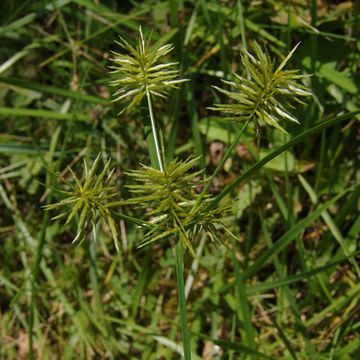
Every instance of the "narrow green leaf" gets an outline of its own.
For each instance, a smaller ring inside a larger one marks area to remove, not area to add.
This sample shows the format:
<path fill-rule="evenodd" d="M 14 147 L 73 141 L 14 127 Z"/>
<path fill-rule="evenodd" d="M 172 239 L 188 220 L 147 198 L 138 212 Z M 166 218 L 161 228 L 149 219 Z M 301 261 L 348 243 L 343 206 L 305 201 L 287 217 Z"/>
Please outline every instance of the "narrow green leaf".
<path fill-rule="evenodd" d="M 95 96 L 84 94 L 80 92 L 77 92 L 65 89 L 52 86 L 44 85 L 45 84 L 31 82 L 20 79 L 6 77 L 0 76 L 0 83 L 8 84 L 14 86 L 26 89 L 28 89 L 43 93 L 74 99 L 97 104 L 109 105 L 111 104 L 108 100 Z"/>
<path fill-rule="evenodd" d="M 45 118 L 51 120 L 65 120 L 69 121 L 72 120 L 84 122 L 88 122 L 90 118 L 90 115 L 80 114 L 74 114 L 62 113 L 53 111 L 36 109 L 20 108 L 16 108 L 0 107 L 0 115 L 8 116 L 21 117 L 33 117 L 41 119 Z"/>
<path fill-rule="evenodd" d="M 322 122 L 310 129 L 305 131 L 299 135 L 295 137 L 285 144 L 276 149 L 268 155 L 262 159 L 258 161 L 253 165 L 246 170 L 243 174 L 236 179 L 230 184 L 217 196 L 214 199 L 208 206 L 205 211 L 207 211 L 215 207 L 218 202 L 242 183 L 246 180 L 258 170 L 262 168 L 266 164 L 279 155 L 285 151 L 298 144 L 303 142 L 309 138 L 313 135 L 320 132 L 329 127 L 340 123 L 360 113 L 360 109 L 358 111 L 347 113 Z"/>
<path fill-rule="evenodd" d="M 304 219 L 300 221 L 287 232 L 279 239 L 275 242 L 273 246 L 256 260 L 253 265 L 245 270 L 245 276 L 250 277 L 257 273 L 264 265 L 278 253 L 283 249 L 303 231 L 307 227 L 313 223 L 324 211 L 332 205 L 343 196 L 351 190 L 349 189 L 334 197 L 319 207 L 311 213 Z"/>
<path fill-rule="evenodd" d="M 242 344 L 237 342 L 237 343 L 219 339 L 215 339 L 206 335 L 200 333 L 194 332 L 192 332 L 192 334 L 205 340 L 208 340 L 221 347 L 225 349 L 232 350 L 239 353 L 243 354 L 243 353 L 251 355 L 255 355 L 259 357 L 261 359 L 268 359 L 275 360 L 275 358 L 271 356 L 267 355 L 263 353 L 250 348 L 245 345 Z"/>

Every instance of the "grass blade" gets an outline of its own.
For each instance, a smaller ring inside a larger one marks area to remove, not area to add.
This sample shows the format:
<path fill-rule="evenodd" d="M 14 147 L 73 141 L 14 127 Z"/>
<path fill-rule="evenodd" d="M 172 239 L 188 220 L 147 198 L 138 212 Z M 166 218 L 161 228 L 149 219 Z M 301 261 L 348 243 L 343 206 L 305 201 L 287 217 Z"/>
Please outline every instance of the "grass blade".
<path fill-rule="evenodd" d="M 257 273 L 265 264 L 283 249 L 303 231 L 307 227 L 311 224 L 328 208 L 332 205 L 343 196 L 351 190 L 349 189 L 334 197 L 320 206 L 306 217 L 306 218 L 300 221 L 292 228 L 282 236 L 279 240 L 275 242 L 273 246 L 256 260 L 253 265 L 245 270 L 245 276 L 250 277 Z"/>
<path fill-rule="evenodd" d="M 279 155 L 285 151 L 298 144 L 303 142 L 313 135 L 320 132 L 329 127 L 335 125 L 352 117 L 360 112 L 360 110 L 348 113 L 338 116 L 326 121 L 324 121 L 310 129 L 295 137 L 291 140 L 273 151 L 268 155 L 262 159 L 257 162 L 249 168 L 240 176 L 236 179 L 223 190 L 209 205 L 206 210 L 213 209 L 217 203 L 238 186 L 266 164 Z"/>
<path fill-rule="evenodd" d="M 258 356 L 261 359 L 267 359 L 274 360 L 275 358 L 250 348 L 245 345 L 242 344 L 219 339 L 215 339 L 208 336 L 200 333 L 192 332 L 192 334 L 203 339 L 208 340 L 221 347 L 225 349 L 232 350 L 238 353 Z"/>

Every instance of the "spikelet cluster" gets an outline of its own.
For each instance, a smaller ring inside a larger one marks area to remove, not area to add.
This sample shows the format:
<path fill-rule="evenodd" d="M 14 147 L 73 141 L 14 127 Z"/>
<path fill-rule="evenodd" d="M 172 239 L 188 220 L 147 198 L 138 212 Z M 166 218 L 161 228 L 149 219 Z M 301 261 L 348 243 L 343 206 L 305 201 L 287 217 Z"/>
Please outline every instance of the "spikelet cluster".
<path fill-rule="evenodd" d="M 145 241 L 140 246 L 172 236 L 178 236 L 183 244 L 190 252 L 194 256 L 195 254 L 192 246 L 192 242 L 199 233 L 206 232 L 215 243 L 219 240 L 217 236 L 219 232 L 227 232 L 225 219 L 222 215 L 229 209 L 226 207 L 219 207 L 212 211 L 204 212 L 205 208 L 211 200 L 209 196 L 205 196 L 198 203 L 197 199 L 201 195 L 195 190 L 204 183 L 200 179 L 202 171 L 197 171 L 191 172 L 199 158 L 183 160 L 175 160 L 168 165 L 163 172 L 154 168 L 142 165 L 140 169 L 129 172 L 128 175 L 134 179 L 138 184 L 128 186 L 133 195 L 132 198 L 121 203 L 123 204 L 134 205 L 146 211 L 146 215 L 154 226 L 150 228 L 146 235 Z"/>
<path fill-rule="evenodd" d="M 228 119 L 241 121 L 252 120 L 257 124 L 269 125 L 286 132 L 279 123 L 283 119 L 293 122 L 299 123 L 297 119 L 287 110 L 292 107 L 291 101 L 303 103 L 301 97 L 312 95 L 308 88 L 298 83 L 298 80 L 309 75 L 299 75 L 297 70 L 283 70 L 284 67 L 296 49 L 299 43 L 276 68 L 268 53 L 264 50 L 254 41 L 252 45 L 253 53 L 245 52 L 242 56 L 242 62 L 249 77 L 249 79 L 245 77 L 235 74 L 235 81 L 230 81 L 222 80 L 224 84 L 230 85 L 234 90 L 230 91 L 214 86 L 214 88 L 235 101 L 230 104 L 216 104 L 209 109 L 223 113 Z"/>
<path fill-rule="evenodd" d="M 108 202 L 114 199 L 118 194 L 116 186 L 111 185 L 112 176 L 114 169 L 109 171 L 110 159 L 100 172 L 99 170 L 101 159 L 99 154 L 90 169 L 84 160 L 84 170 L 83 179 L 79 179 L 69 166 L 68 169 L 72 176 L 72 181 L 66 181 L 66 185 L 69 190 L 60 192 L 64 195 L 64 199 L 59 202 L 45 206 L 46 210 L 58 209 L 60 208 L 64 210 L 61 214 L 54 217 L 54 219 L 66 218 L 66 224 L 70 223 L 75 217 L 77 220 L 77 231 L 73 243 L 83 238 L 86 234 L 92 230 L 96 240 L 95 231 L 96 224 L 100 221 L 104 224 L 109 227 L 117 250 L 119 251 L 118 244 L 118 231 L 115 220 L 113 218 L 110 210 L 107 206 Z"/>
<path fill-rule="evenodd" d="M 136 46 L 132 45 L 122 37 L 116 42 L 122 49 L 125 53 L 113 52 L 114 57 L 111 59 L 114 65 L 110 66 L 114 75 L 119 75 L 119 78 L 109 83 L 116 88 L 113 101 L 131 99 L 125 110 L 130 110 L 140 102 L 147 93 L 157 97 L 166 97 L 170 89 L 177 88 L 179 84 L 187 80 L 178 78 L 179 74 L 177 67 L 178 63 L 174 62 L 165 62 L 163 58 L 173 50 L 173 46 L 169 44 L 163 45 L 150 45 L 150 38 L 145 40 L 140 26 L 139 33 L 139 39 Z"/>

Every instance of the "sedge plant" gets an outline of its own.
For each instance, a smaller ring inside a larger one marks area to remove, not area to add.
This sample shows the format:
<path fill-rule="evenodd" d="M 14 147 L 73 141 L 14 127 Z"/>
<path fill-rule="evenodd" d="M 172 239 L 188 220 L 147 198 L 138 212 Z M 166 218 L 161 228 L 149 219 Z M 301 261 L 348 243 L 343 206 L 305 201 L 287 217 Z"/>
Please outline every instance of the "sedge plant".
<path fill-rule="evenodd" d="M 101 220 L 109 228 L 118 250 L 118 232 L 114 215 L 114 208 L 121 206 L 131 206 L 142 209 L 146 214 L 147 221 L 139 222 L 145 227 L 145 237 L 140 246 L 167 239 L 175 240 L 176 275 L 183 340 L 184 359 L 191 360 L 190 337 L 187 323 L 183 257 L 184 251 L 188 250 L 191 255 L 195 256 L 193 245 L 199 234 L 206 234 L 215 244 L 226 234 L 233 235 L 227 228 L 225 215 L 229 207 L 219 205 L 219 196 L 212 198 L 208 192 L 210 185 L 222 168 L 249 123 L 254 123 L 255 128 L 268 125 L 287 132 L 279 123 L 283 120 L 299 123 L 289 110 L 295 102 L 302 103 L 302 97 L 311 95 L 308 89 L 298 82 L 303 76 L 295 70 L 284 70 L 285 66 L 297 47 L 292 50 L 277 67 L 266 51 L 253 41 L 251 52 L 245 51 L 241 58 L 246 75 L 242 76 L 234 74 L 234 81 L 223 80 L 224 86 L 230 86 L 232 91 L 215 86 L 216 90 L 231 99 L 231 103 L 213 105 L 210 109 L 223 114 L 226 119 L 243 122 L 243 125 L 212 175 L 206 180 L 203 176 L 203 171 L 195 170 L 199 158 L 176 159 L 169 163 L 165 163 L 160 129 L 153 110 L 153 100 L 157 98 L 166 99 L 172 90 L 177 88 L 188 79 L 181 79 L 177 63 L 166 61 L 166 57 L 174 48 L 170 45 L 152 45 L 150 37 L 146 40 L 140 27 L 138 42 L 134 46 L 121 37 L 117 43 L 121 48 L 121 52 L 113 52 L 111 71 L 115 79 L 110 83 L 115 89 L 113 101 L 121 101 L 124 105 L 120 114 L 131 111 L 145 100 L 151 125 L 150 135 L 147 139 L 148 149 L 151 165 L 141 165 L 140 169 L 130 170 L 125 174 L 136 183 L 127 186 L 133 196 L 126 200 L 117 200 L 117 188 L 110 183 L 113 172 L 109 170 L 109 161 L 99 172 L 100 156 L 98 156 L 89 171 L 86 166 L 83 181 L 76 177 L 73 171 L 69 169 L 74 179 L 74 184 L 68 183 L 68 192 L 63 192 L 65 199 L 46 208 L 72 207 L 69 211 L 63 213 L 57 217 L 67 217 L 67 223 L 78 218 L 76 241 L 84 237 L 90 228 L 95 229 L 96 223 Z"/>
<path fill-rule="evenodd" d="M 119 77 L 111 83 L 116 89 L 114 101 L 132 98 L 123 111 L 129 111 L 146 97 L 151 125 L 152 138 L 148 142 L 149 155 L 152 160 L 152 167 L 143 165 L 141 169 L 132 171 L 127 174 L 140 184 L 128 186 L 134 197 L 126 201 L 112 202 L 109 206 L 138 204 L 138 207 L 151 210 L 146 212 L 150 222 L 155 226 L 146 233 L 145 240 L 141 245 L 167 238 L 173 238 L 177 243 L 175 247 L 176 259 L 176 275 L 179 299 L 179 306 L 182 329 L 184 354 L 185 359 L 191 359 L 190 338 L 187 324 L 183 261 L 183 252 L 187 248 L 191 255 L 196 256 L 192 244 L 197 234 L 204 231 L 215 241 L 219 238 L 215 235 L 220 231 L 226 231 L 224 220 L 221 215 L 227 208 L 218 207 L 215 211 L 204 212 L 207 202 L 211 201 L 208 196 L 197 194 L 195 189 L 202 184 L 198 179 L 203 171 L 190 172 L 198 160 L 189 158 L 183 161 L 176 159 L 169 164 L 165 164 L 162 150 L 160 130 L 154 116 L 152 102 L 152 97 L 166 98 L 170 90 L 177 87 L 188 79 L 178 79 L 179 71 L 176 67 L 177 63 L 164 61 L 164 57 L 174 48 L 170 45 L 151 46 L 150 39 L 145 40 L 140 26 L 138 43 L 134 47 L 121 37 L 118 43 L 126 53 L 114 52 L 112 72 Z"/>

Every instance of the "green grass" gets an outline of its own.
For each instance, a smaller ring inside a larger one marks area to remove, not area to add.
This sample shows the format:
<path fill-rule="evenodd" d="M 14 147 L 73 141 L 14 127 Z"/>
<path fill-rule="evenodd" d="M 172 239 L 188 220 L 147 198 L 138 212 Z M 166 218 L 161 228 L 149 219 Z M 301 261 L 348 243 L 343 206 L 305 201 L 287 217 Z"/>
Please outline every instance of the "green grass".
<path fill-rule="evenodd" d="M 0 305 L 0 359 L 50 359 L 55 355 L 67 359 L 109 358 L 114 359 L 179 359 L 185 350 L 186 359 L 354 359 L 359 357 L 359 258 L 358 239 L 360 230 L 359 201 L 359 121 L 360 117 L 359 76 L 359 6 L 346 2 L 265 2 L 201 0 L 197 1 L 165 0 L 153 1 L 75 0 L 34 1 L 6 0 L 0 4 Z M 124 104 L 111 102 L 110 50 L 118 51 L 117 36 L 136 41 L 140 24 L 146 36 L 152 31 L 153 42 L 174 44 L 171 60 L 179 63 L 180 77 L 190 79 L 165 100 L 151 98 L 153 114 L 160 127 L 166 162 L 199 155 L 198 168 L 205 169 L 206 179 L 204 194 L 208 191 L 215 197 L 207 206 L 207 212 L 230 201 L 229 228 L 237 240 L 224 236 L 224 244 L 215 246 L 206 234 L 193 244 L 195 259 L 173 240 L 162 240 L 140 248 L 148 223 L 142 211 L 126 204 L 110 210 L 120 233 L 120 251 L 116 252 L 109 227 L 98 224 L 95 233 L 80 244 L 71 244 L 77 229 L 76 220 L 65 226 L 62 220 L 51 220 L 57 213 L 44 211 L 43 205 L 61 201 L 63 184 L 58 181 L 58 173 L 70 181 L 69 164 L 77 175 L 83 172 L 83 157 L 90 163 L 102 152 L 102 165 L 110 156 L 120 199 L 129 199 L 131 179 L 125 172 L 150 163 L 149 153 L 156 166 L 158 150 L 151 138 L 149 112 L 146 99 L 132 112 L 118 115 Z M 291 135 L 284 135 L 275 129 L 263 128 L 258 140 L 253 123 L 228 123 L 208 107 L 227 101 L 223 94 L 214 91 L 210 85 L 221 86 L 220 79 L 233 80 L 232 71 L 247 78 L 240 56 L 242 50 L 251 48 L 252 39 L 266 48 L 278 64 L 297 43 L 302 42 L 286 67 L 313 75 L 307 82 L 314 96 L 292 110 L 302 125 L 281 123 Z"/>

